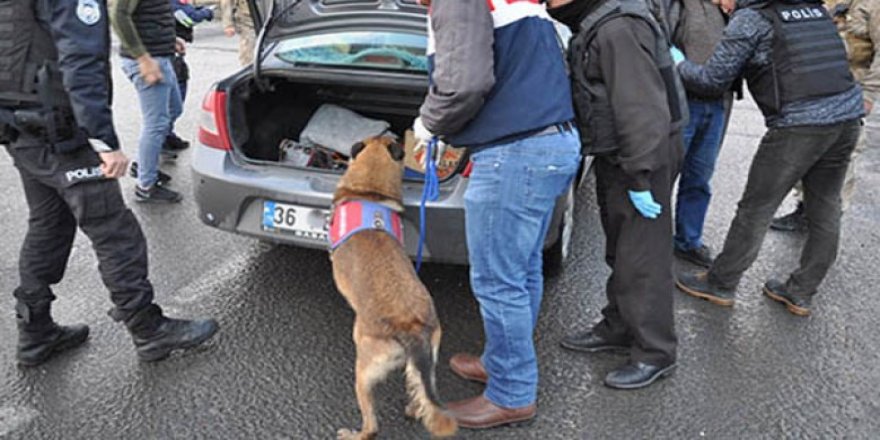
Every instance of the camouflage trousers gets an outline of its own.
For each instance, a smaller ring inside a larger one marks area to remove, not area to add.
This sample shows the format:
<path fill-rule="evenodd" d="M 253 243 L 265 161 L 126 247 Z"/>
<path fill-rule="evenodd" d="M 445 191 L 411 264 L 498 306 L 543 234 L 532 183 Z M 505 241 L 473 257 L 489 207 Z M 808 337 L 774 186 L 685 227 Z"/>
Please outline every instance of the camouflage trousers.
<path fill-rule="evenodd" d="M 246 66 L 253 63 L 256 37 L 254 28 L 251 26 L 236 24 L 235 29 L 236 33 L 239 37 L 239 61 L 242 66 Z"/>

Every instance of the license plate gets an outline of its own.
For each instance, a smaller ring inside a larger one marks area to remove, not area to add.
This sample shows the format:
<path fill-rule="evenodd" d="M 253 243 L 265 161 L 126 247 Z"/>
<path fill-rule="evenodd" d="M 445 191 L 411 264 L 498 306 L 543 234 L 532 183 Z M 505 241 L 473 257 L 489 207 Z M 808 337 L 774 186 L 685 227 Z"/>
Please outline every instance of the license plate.
<path fill-rule="evenodd" d="M 262 220 L 263 229 L 272 231 L 289 233 L 297 237 L 320 241 L 327 241 L 329 229 L 329 210 L 280 203 L 272 201 L 265 201 Z"/>

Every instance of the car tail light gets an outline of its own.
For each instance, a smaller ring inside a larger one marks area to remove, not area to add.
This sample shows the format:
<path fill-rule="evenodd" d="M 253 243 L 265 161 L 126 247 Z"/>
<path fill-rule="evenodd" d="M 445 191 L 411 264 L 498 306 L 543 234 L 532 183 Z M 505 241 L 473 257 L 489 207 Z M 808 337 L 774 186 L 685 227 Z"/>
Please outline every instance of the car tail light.
<path fill-rule="evenodd" d="M 214 148 L 227 151 L 231 150 L 231 142 L 228 129 L 227 118 L 227 97 L 224 91 L 211 90 L 206 96 L 202 104 L 202 114 L 198 137 L 200 143 L 208 147 Z"/>

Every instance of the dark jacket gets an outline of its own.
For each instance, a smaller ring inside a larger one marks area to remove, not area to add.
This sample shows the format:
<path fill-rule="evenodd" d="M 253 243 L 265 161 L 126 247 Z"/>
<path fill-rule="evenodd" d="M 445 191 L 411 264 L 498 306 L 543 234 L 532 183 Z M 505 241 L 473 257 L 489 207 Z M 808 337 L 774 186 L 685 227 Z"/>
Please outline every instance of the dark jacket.
<path fill-rule="evenodd" d="M 668 10 L 668 20 L 673 44 L 681 50 L 689 60 L 699 63 L 705 63 L 712 54 L 716 46 L 721 40 L 727 21 L 719 6 L 713 4 L 711 0 L 673 0 Z M 686 88 L 689 98 L 704 99 L 723 99 L 724 92 L 707 96 Z"/>
<path fill-rule="evenodd" d="M 742 74 L 748 79 L 756 74 L 770 64 L 773 56 L 773 25 L 757 9 L 751 9 L 767 0 L 738 0 L 737 9 L 725 30 L 723 38 L 706 64 L 699 64 L 689 60 L 679 64 L 678 70 L 686 87 L 702 94 L 712 94 L 726 91 L 735 79 Z M 765 115 L 766 125 L 771 128 L 832 125 L 859 118 L 864 114 L 861 87 L 855 86 L 849 90 L 835 95 L 789 103 L 783 106 L 778 114 Z"/>
<path fill-rule="evenodd" d="M 110 38 L 106 4 L 104 0 L 91 0 L 86 2 L 43 0 L 15 0 L 27 4 L 32 10 L 27 22 L 4 23 L 3 29 L 26 34 L 24 27 L 42 34 L 33 41 L 48 39 L 55 48 L 39 56 L 45 59 L 33 61 L 55 64 L 60 74 L 61 92 L 67 95 L 62 100 L 67 108 L 56 109 L 72 115 L 76 125 L 96 151 L 119 150 L 119 141 L 113 125 L 111 109 L 111 83 L 109 59 Z M 34 51 L 36 46 L 15 48 Z M 14 42 L 8 35 L 4 35 L 4 42 Z M 30 56 L 39 57 L 33 51 Z"/>
<path fill-rule="evenodd" d="M 631 190 L 648 190 L 651 172 L 669 164 L 669 148 L 677 148 L 674 141 L 678 134 L 671 132 L 672 119 L 666 94 L 666 86 L 655 62 L 655 34 L 644 20 L 631 17 L 620 17 L 603 24 L 587 50 L 588 64 L 586 74 L 591 94 L 606 95 L 609 100 L 617 133 L 619 147 L 616 160 L 629 178 Z"/>
<path fill-rule="evenodd" d="M 175 30 L 175 21 L 171 4 L 169 0 L 114 0 L 111 11 L 111 15 L 113 27 L 120 40 L 120 56 L 135 59 L 147 53 L 154 57 L 171 56 L 175 54 L 176 35 Z"/>

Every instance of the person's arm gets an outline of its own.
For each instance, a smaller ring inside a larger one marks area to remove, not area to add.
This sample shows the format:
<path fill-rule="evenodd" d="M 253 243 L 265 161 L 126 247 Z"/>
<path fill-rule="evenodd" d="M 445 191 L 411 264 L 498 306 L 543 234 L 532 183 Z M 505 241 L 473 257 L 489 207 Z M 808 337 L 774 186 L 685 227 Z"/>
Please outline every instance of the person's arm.
<path fill-rule="evenodd" d="M 493 53 L 494 35 L 493 21 L 486 1 L 432 0 L 430 21 L 435 41 L 434 66 L 432 81 L 425 101 L 420 110 L 421 119 L 425 127 L 432 133 L 439 136 L 456 134 L 477 114 L 484 104 L 486 96 L 494 85 L 494 57 Z"/>
<path fill-rule="evenodd" d="M 725 29 L 723 38 L 716 47 L 714 52 L 707 62 L 702 65 L 686 60 L 678 65 L 678 71 L 685 86 L 694 92 L 711 96 L 724 93 L 741 74 L 748 61 L 753 57 L 763 37 L 772 30 L 771 24 L 756 11 L 746 9 L 736 12 Z"/>
<path fill-rule="evenodd" d="M 134 58 L 138 58 L 148 52 L 139 35 L 133 19 L 133 14 L 141 0 L 113 0 L 110 13 L 113 28 L 120 41 L 120 45 Z"/>
<path fill-rule="evenodd" d="M 606 88 L 615 123 L 619 150 L 618 157 L 620 165 L 629 178 L 629 190 L 640 191 L 650 190 L 650 174 L 658 165 L 655 152 L 664 144 L 670 142 L 671 120 L 665 84 L 655 61 L 655 35 L 649 25 L 640 19 L 628 18 L 619 18 L 606 23 L 598 32 L 594 43 L 597 51 L 596 61 L 600 67 L 601 76 Z"/>
<path fill-rule="evenodd" d="M 225 28 L 230 28 L 234 27 L 233 10 L 233 0 L 221 0 L 220 2 L 222 26 Z"/>
<path fill-rule="evenodd" d="M 109 58 L 109 31 L 104 1 L 98 3 L 102 9 L 98 21 L 92 25 L 83 21 L 77 12 L 78 2 L 64 1 L 40 0 L 37 10 L 41 19 L 46 25 L 55 43 L 58 53 L 58 63 L 65 89 L 68 94 L 74 117 L 77 123 L 86 134 L 95 150 L 99 152 L 117 150 L 121 147 L 114 128 L 110 104 L 111 98 L 111 86 Z"/>
<path fill-rule="evenodd" d="M 880 1 L 869 1 L 859 3 L 854 11 L 850 11 L 850 17 L 847 24 L 851 32 L 858 37 L 870 40 L 873 46 L 873 59 L 870 68 L 864 77 L 861 82 L 865 94 L 864 95 L 866 102 L 873 106 L 874 101 L 880 94 Z"/>

